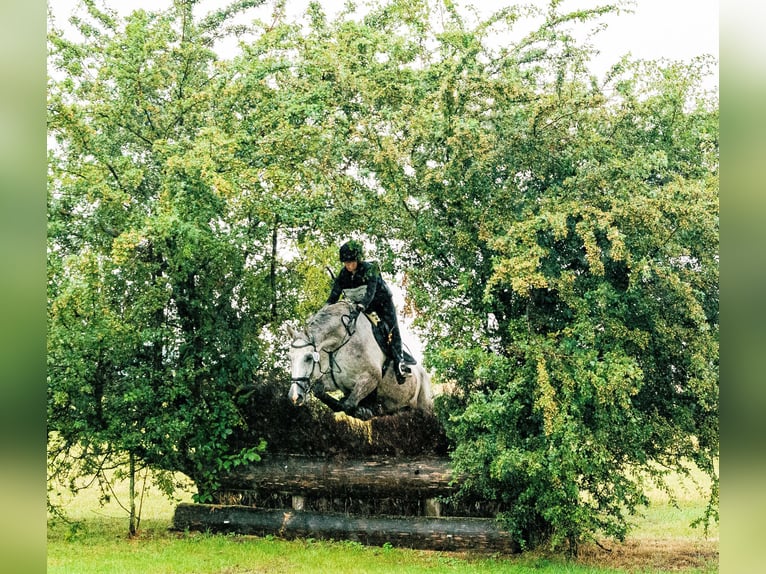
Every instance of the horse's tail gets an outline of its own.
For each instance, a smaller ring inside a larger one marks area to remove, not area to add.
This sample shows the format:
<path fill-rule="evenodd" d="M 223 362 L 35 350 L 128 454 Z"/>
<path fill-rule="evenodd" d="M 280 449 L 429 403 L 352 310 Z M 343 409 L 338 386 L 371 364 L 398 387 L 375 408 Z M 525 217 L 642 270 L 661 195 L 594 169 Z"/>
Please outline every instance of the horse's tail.
<path fill-rule="evenodd" d="M 431 384 L 431 379 L 429 374 L 423 367 L 417 366 L 412 368 L 413 370 L 417 369 L 419 375 L 418 379 L 419 385 L 417 401 L 417 406 L 422 410 L 428 412 L 433 412 L 433 392 Z"/>

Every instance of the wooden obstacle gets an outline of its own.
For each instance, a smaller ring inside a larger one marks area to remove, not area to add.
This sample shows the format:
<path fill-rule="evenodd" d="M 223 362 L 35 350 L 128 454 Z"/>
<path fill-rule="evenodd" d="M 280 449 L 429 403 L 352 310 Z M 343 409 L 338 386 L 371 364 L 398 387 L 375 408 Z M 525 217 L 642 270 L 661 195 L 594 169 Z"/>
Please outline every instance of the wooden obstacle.
<path fill-rule="evenodd" d="M 291 508 L 263 508 L 238 504 L 182 504 L 177 507 L 172 526 L 178 530 L 205 530 L 260 535 L 274 535 L 289 539 L 304 537 L 320 539 L 350 540 L 372 545 L 390 544 L 408 548 L 442 550 L 476 550 L 496 552 L 514 552 L 519 550 L 508 533 L 500 529 L 495 519 L 460 516 L 441 516 L 441 498 L 456 492 L 455 478 L 448 458 L 432 456 L 402 458 L 376 457 L 361 459 L 338 458 L 334 459 L 287 455 L 268 455 L 260 462 L 236 469 L 219 479 L 224 491 L 257 492 L 262 499 L 271 496 L 281 496 Z M 393 497 L 399 500 L 418 501 L 419 515 L 361 515 L 344 512 L 318 512 L 309 508 L 308 499 L 336 499 L 345 497 L 362 498 L 371 500 Z"/>
<path fill-rule="evenodd" d="M 176 508 L 173 523 L 175 529 L 203 530 L 263 536 L 274 535 L 287 539 L 308 538 L 356 541 L 368 545 L 381 545 L 389 544 L 399 547 L 448 551 L 476 550 L 508 553 L 518 551 L 518 547 L 507 532 L 501 530 L 494 519 L 468 518 L 390 517 L 384 516 L 362 517 L 333 513 L 320 513 L 289 510 L 264 510 L 242 506 L 207 505 L 183 503 Z"/>
<path fill-rule="evenodd" d="M 351 459 L 343 458 L 327 459 L 289 455 L 265 456 L 261 462 L 233 470 L 220 480 L 228 490 L 256 490 L 266 493 L 278 492 L 299 495 L 313 494 L 323 496 L 331 496 L 340 492 L 351 492 L 356 496 L 372 496 L 381 497 L 392 496 L 404 498 L 431 498 L 452 494 L 457 488 L 451 484 L 453 477 L 449 459 L 435 456 L 394 458 L 390 457 L 371 457 L 364 459 Z"/>

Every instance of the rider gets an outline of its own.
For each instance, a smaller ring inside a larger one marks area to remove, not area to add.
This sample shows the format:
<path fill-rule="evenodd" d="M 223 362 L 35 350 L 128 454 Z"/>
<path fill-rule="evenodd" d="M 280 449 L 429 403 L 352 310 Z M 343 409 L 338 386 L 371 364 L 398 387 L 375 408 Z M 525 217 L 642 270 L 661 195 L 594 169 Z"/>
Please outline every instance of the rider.
<path fill-rule="evenodd" d="M 339 257 L 344 266 L 335 278 L 327 303 L 332 304 L 337 302 L 344 290 L 366 286 L 364 293 L 355 304 L 357 312 L 375 312 L 385 323 L 391 327 L 391 351 L 394 357 L 397 382 L 401 385 L 405 380 L 405 375 L 410 372 L 410 368 L 403 361 L 401 337 L 395 308 L 390 290 L 382 277 L 377 263 L 364 261 L 363 256 L 363 248 L 360 242 L 355 240 L 351 240 L 340 246 Z"/>

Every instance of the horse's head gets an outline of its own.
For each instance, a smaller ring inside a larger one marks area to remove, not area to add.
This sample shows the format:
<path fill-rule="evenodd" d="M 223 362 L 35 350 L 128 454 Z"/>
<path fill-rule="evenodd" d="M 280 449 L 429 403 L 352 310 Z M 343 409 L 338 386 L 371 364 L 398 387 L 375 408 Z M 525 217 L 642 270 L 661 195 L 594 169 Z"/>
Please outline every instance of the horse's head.
<path fill-rule="evenodd" d="M 291 375 L 292 383 L 287 396 L 295 406 L 303 406 L 311 388 L 312 377 L 319 368 L 320 355 L 314 342 L 310 336 L 304 332 L 294 330 L 288 326 L 287 330 L 292 339 L 289 352 L 291 367 Z"/>

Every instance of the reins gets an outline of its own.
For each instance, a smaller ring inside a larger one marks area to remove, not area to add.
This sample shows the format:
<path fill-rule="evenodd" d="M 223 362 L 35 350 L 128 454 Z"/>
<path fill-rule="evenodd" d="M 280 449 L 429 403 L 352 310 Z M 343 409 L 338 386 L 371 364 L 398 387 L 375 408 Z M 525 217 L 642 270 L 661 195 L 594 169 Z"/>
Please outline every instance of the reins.
<path fill-rule="evenodd" d="M 356 322 L 359 313 L 353 313 L 353 311 L 348 314 L 343 314 L 339 320 L 346 330 L 345 339 L 335 349 L 331 350 L 322 349 L 318 350 L 313 336 L 309 339 L 307 334 L 307 339 L 294 339 L 290 346 L 293 348 L 299 348 L 312 347 L 314 358 L 314 364 L 311 371 L 308 376 L 293 378 L 292 382 L 296 383 L 305 394 L 310 389 L 313 372 L 318 364 L 320 377 L 328 373 L 330 374 L 336 386 L 334 364 L 340 373 L 341 370 L 335 359 L 335 354 L 350 341 L 356 330 Z M 322 371 L 319 355 L 321 351 L 328 353 L 328 359 L 329 371 Z M 300 341 L 305 344 L 296 344 L 296 341 Z"/>
<path fill-rule="evenodd" d="M 305 393 L 309 390 L 311 383 L 311 375 L 313 374 L 315 366 L 320 362 L 317 360 L 318 352 L 312 336 L 312 340 L 307 339 L 303 340 L 297 338 L 292 341 L 291 346 L 293 348 L 303 348 L 311 346 L 313 350 L 314 361 L 311 372 L 307 376 L 295 378 L 292 378 L 292 382 L 298 385 L 302 392 Z M 297 344 L 296 341 L 300 341 L 306 344 Z M 321 372 L 321 365 L 320 367 L 320 374 Z"/>

